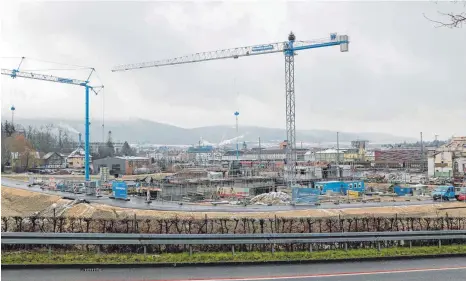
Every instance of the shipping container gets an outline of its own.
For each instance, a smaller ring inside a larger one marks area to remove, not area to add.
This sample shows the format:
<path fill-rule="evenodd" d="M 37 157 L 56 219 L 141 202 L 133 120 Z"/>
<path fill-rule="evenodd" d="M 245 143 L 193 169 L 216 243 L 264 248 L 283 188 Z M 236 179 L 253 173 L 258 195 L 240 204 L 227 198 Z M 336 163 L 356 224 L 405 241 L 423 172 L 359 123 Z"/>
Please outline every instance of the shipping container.
<path fill-rule="evenodd" d="M 122 181 L 113 181 L 112 186 L 112 190 L 113 198 L 116 199 L 128 200 L 127 195 L 128 197 L 128 188 L 126 182 Z"/>
<path fill-rule="evenodd" d="M 362 181 L 325 181 L 323 182 L 316 182 L 314 186 L 320 190 L 321 190 L 321 194 L 325 194 L 330 192 L 333 193 L 339 193 L 345 195 L 346 195 L 348 190 L 351 190 L 359 192 L 364 192 L 365 190 L 364 182 Z"/>

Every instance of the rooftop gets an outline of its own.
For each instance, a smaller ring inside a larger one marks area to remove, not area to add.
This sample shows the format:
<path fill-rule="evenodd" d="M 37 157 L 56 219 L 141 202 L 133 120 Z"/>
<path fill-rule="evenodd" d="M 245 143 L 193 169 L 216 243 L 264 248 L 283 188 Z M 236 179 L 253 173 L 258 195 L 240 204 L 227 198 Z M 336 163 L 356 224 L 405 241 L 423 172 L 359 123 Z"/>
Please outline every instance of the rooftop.
<path fill-rule="evenodd" d="M 129 156 L 118 156 L 114 158 L 116 158 L 126 160 L 149 160 L 149 158 L 145 157 Z"/>
<path fill-rule="evenodd" d="M 74 150 L 74 151 L 69 154 L 68 158 L 71 158 L 76 157 L 80 158 L 85 156 L 85 152 L 84 148 L 80 147 L 78 147 L 78 148 Z M 89 155 L 90 158 L 93 158 L 91 157 L 93 156 Z"/>
<path fill-rule="evenodd" d="M 336 149 L 328 149 L 326 150 L 315 152 L 317 154 L 336 154 L 338 153 Z M 340 149 L 339 148 L 339 153 L 344 153 L 344 150 Z"/>

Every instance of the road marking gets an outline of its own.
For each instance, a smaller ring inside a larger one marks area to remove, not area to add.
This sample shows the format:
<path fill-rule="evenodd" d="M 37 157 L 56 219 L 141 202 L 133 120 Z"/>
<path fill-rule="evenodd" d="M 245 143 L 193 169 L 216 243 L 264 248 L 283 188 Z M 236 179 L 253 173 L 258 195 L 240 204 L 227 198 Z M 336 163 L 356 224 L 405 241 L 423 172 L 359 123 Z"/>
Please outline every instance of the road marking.
<path fill-rule="evenodd" d="M 302 275 L 282 276 L 269 276 L 249 277 L 215 278 L 188 279 L 161 279 L 149 280 L 152 281 L 250 281 L 273 280 L 300 279 L 301 278 L 323 278 L 330 277 L 353 276 L 366 275 L 389 274 L 406 273 L 419 272 L 440 271 L 455 270 L 459 270 L 466 269 L 466 266 L 460 266 L 456 267 L 451 267 L 429 268 L 415 268 L 395 270 L 381 270 L 375 271 L 353 272 L 324 273 L 318 274 L 306 274 Z"/>

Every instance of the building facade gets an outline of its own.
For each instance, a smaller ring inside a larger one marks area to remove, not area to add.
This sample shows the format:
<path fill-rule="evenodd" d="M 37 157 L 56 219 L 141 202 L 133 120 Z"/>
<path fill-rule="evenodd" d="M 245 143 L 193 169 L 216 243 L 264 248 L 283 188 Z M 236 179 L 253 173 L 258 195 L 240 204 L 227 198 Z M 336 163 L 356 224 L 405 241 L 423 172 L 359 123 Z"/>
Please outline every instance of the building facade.
<path fill-rule="evenodd" d="M 446 178 L 457 177 L 461 178 L 466 176 L 466 137 L 453 137 L 450 142 L 434 150 L 429 152 L 428 167 L 428 172 L 429 176 L 434 177 L 439 177 Z"/>
<path fill-rule="evenodd" d="M 48 169 L 57 169 L 66 168 L 67 164 L 67 160 L 65 156 L 59 153 L 55 152 L 49 152 L 42 157 L 42 167 Z"/>
<path fill-rule="evenodd" d="M 85 152 L 83 148 L 79 147 L 76 149 L 68 155 L 67 160 L 67 168 L 75 169 L 79 169 L 84 168 L 85 164 Z M 89 158 L 92 163 L 92 157 L 93 156 L 89 155 Z"/>

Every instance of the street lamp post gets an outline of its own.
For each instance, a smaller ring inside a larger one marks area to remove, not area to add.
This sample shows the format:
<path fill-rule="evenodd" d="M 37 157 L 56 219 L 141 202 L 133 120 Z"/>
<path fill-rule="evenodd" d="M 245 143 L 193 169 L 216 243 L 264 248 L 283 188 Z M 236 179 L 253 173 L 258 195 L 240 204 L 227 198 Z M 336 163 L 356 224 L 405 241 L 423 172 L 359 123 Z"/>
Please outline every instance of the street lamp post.
<path fill-rule="evenodd" d="M 238 119 L 239 113 L 237 110 L 234 114 L 236 119 L 236 160 L 239 160 L 239 151 L 238 136 L 239 132 L 238 134 Z"/>

